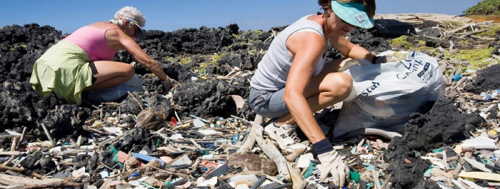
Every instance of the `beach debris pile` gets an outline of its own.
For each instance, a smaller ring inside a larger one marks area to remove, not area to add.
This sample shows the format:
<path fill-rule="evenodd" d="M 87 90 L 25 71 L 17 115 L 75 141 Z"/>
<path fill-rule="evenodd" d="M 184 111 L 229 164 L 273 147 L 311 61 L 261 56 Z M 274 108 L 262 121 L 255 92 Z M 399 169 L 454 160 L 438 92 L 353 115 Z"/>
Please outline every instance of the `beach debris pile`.
<path fill-rule="evenodd" d="M 0 107 L 2 123 L 0 129 L 0 187 L 7 188 L 339 188 L 331 182 L 324 183 L 319 180 L 319 162 L 311 147 L 283 153 L 276 144 L 262 132 L 267 119 L 254 114 L 248 106 L 249 80 L 273 38 L 283 27 L 272 28 L 268 31 L 240 31 L 236 24 L 217 28 L 202 27 L 176 30 L 171 32 L 147 31 L 147 39 L 138 44 L 159 63 L 168 75 L 181 83 L 168 94 L 161 86 L 161 82 L 139 64 L 135 62 L 136 73 L 144 83 L 145 92 L 131 92 L 120 102 L 85 103 L 81 105 L 68 104 L 53 94 L 41 98 L 32 89 L 29 80 L 34 61 L 51 45 L 62 39 L 64 35 L 53 27 L 28 24 L 23 26 L 7 26 L 0 29 Z M 499 26 L 492 23 L 456 22 L 430 19 L 421 23 L 411 23 L 394 20 L 378 20 L 374 30 L 354 30 L 347 38 L 376 53 L 391 50 L 419 50 L 437 58 L 447 81 L 445 97 L 425 107 L 428 111 L 412 114 L 401 136 L 390 138 L 373 135 L 361 135 L 331 140 L 350 168 L 348 188 L 466 188 L 499 187 L 500 157 L 499 140 L 500 99 L 499 32 L 485 33 Z M 325 109 L 317 120 L 332 128 L 340 110 L 338 105 Z M 130 63 L 135 61 L 128 52 L 120 51 L 114 59 Z M 474 58 L 462 56 L 469 50 L 487 51 L 486 59 L 474 53 Z M 343 57 L 338 51 L 330 48 L 328 59 Z"/>

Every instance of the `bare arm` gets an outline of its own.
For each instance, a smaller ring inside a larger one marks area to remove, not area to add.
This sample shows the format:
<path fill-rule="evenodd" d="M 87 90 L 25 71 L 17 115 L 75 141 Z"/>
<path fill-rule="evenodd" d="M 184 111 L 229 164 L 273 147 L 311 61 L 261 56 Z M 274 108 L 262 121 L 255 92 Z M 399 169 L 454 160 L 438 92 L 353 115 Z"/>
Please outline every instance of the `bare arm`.
<path fill-rule="evenodd" d="M 330 38 L 330 43 L 339 51 L 344 55 L 350 58 L 359 59 L 365 59 L 371 62 L 374 57 L 368 50 L 358 45 L 353 44 L 344 37 L 334 37 Z"/>
<path fill-rule="evenodd" d="M 156 61 L 146 54 L 134 40 L 130 37 L 120 30 L 108 30 L 114 32 L 110 32 L 109 38 L 114 41 L 117 41 L 120 47 L 123 48 L 133 56 L 138 62 L 142 64 L 146 67 L 163 81 L 168 78 L 168 77 Z"/>
<path fill-rule="evenodd" d="M 287 48 L 292 54 L 294 58 L 287 80 L 286 86 L 285 87 L 284 100 L 288 107 L 292 116 L 304 133 L 313 144 L 325 138 L 325 136 L 315 120 L 313 116 L 312 111 L 308 104 L 304 95 L 304 90 L 310 81 L 316 65 L 322 55 L 325 51 L 325 42 L 323 38 L 316 33 L 308 32 L 304 32 L 300 33 L 294 34 L 287 39 Z"/>

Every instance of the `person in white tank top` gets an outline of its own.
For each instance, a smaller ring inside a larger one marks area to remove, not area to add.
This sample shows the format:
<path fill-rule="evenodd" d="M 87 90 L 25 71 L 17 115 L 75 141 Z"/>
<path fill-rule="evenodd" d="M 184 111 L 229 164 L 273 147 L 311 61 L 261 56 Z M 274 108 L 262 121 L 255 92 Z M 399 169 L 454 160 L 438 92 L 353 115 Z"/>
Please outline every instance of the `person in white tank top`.
<path fill-rule="evenodd" d="M 257 114 L 269 118 L 275 118 L 265 128 L 265 132 L 272 138 L 277 141 L 282 150 L 291 151 L 306 146 L 298 142 L 295 132 L 297 125 L 302 130 L 311 143 L 321 163 L 321 180 L 327 181 L 330 173 L 335 184 L 341 187 L 345 185 L 345 180 L 349 175 L 349 169 L 332 146 L 313 116 L 313 112 L 323 109 L 347 98 L 351 91 L 353 79 L 345 73 L 338 72 L 341 65 L 348 59 L 366 59 L 374 63 L 380 63 L 384 60 L 373 55 L 366 49 L 347 40 L 344 36 L 356 27 L 367 29 L 373 27 L 374 23 L 373 18 L 376 9 L 375 0 L 317 0 L 324 11 L 322 14 L 306 16 L 286 28 L 274 39 L 251 81 L 252 88 L 249 99 L 250 105 Z M 326 53 L 328 42 L 347 58 L 339 59 L 324 63 L 324 57 Z"/>

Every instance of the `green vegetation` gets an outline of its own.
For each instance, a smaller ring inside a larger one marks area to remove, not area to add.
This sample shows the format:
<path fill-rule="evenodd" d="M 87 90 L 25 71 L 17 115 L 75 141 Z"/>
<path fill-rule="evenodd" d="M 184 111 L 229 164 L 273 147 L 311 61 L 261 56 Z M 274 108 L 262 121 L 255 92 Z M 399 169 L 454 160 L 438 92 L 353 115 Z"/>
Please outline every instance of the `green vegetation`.
<path fill-rule="evenodd" d="M 492 25 L 494 26 L 490 26 L 487 30 L 487 31 L 477 34 L 477 35 L 482 36 L 491 37 L 495 37 L 499 35 L 500 33 L 500 25 Z"/>
<path fill-rule="evenodd" d="M 500 15 L 500 0 L 483 0 L 476 5 L 471 7 L 464 11 L 462 12 L 466 15 Z"/>
<path fill-rule="evenodd" d="M 392 47 L 394 47 L 398 49 L 410 50 L 421 51 L 428 51 L 434 49 L 430 47 L 427 47 L 425 44 L 426 42 L 422 40 L 418 40 L 417 39 L 416 44 L 413 44 L 408 41 L 408 37 L 407 35 L 403 35 L 403 36 L 390 40 L 389 43 Z"/>
<path fill-rule="evenodd" d="M 404 35 L 403 36 L 396 38 L 393 39 L 389 41 L 389 44 L 394 47 L 397 47 L 407 49 L 413 48 L 413 44 L 407 41 L 408 37 L 409 36 Z"/>
<path fill-rule="evenodd" d="M 172 57 L 164 57 L 164 60 L 169 62 L 173 62 L 174 58 Z"/>
<path fill-rule="evenodd" d="M 261 29 L 257 30 L 252 31 L 259 35 L 263 34 L 265 32 Z"/>
<path fill-rule="evenodd" d="M 486 67 L 489 63 L 487 62 L 483 62 L 487 59 L 490 58 L 490 54 L 493 50 L 494 48 L 493 47 L 489 47 L 489 48 L 461 50 L 458 52 L 456 52 L 452 55 L 447 52 L 449 51 L 445 51 L 448 53 L 445 53 L 445 57 L 450 58 L 457 60 L 467 61 L 471 64 L 470 68 L 473 69 L 482 69 Z"/>
<path fill-rule="evenodd" d="M 191 58 L 189 57 L 184 57 L 180 58 L 180 59 L 178 63 L 181 64 L 186 64 L 191 63 Z"/>
<path fill-rule="evenodd" d="M 256 49 L 251 49 L 246 52 L 251 55 L 262 54 L 264 54 L 268 51 L 263 51 Z"/>
<path fill-rule="evenodd" d="M 218 54 L 216 53 L 212 55 L 203 55 L 205 58 L 210 60 L 209 62 L 205 62 L 199 63 L 197 67 L 193 67 L 192 71 L 195 73 L 204 73 L 206 68 L 210 66 L 211 65 L 215 65 L 215 66 L 218 70 L 219 66 L 217 63 L 221 60 L 220 59 L 228 53 L 226 52 L 222 52 L 224 53 Z"/>
<path fill-rule="evenodd" d="M 443 29 L 448 30 L 454 29 L 460 27 L 464 25 L 465 24 L 461 22 L 451 21 L 445 21 L 440 24 Z"/>

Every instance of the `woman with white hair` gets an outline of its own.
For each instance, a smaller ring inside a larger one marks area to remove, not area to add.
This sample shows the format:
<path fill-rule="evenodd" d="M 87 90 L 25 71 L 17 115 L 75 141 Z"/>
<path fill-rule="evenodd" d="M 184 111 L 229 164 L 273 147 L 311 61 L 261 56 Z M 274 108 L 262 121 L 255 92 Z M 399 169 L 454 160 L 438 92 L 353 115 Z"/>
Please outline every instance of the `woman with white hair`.
<path fill-rule="evenodd" d="M 71 103 L 81 104 L 81 93 L 85 91 L 116 86 L 132 78 L 135 72 L 133 66 L 127 63 L 112 61 L 117 51 L 123 49 L 129 52 L 137 61 L 145 66 L 155 74 L 163 83 L 168 91 L 175 80 L 168 77 L 156 61 L 146 54 L 132 38 L 144 38 L 144 32 L 142 28 L 145 24 L 145 18 L 140 11 L 133 7 L 126 6 L 115 13 L 114 18 L 108 22 L 97 22 L 80 28 L 50 48 L 35 62 L 30 82 L 35 91 L 42 96 L 46 96 L 51 92 Z"/>

